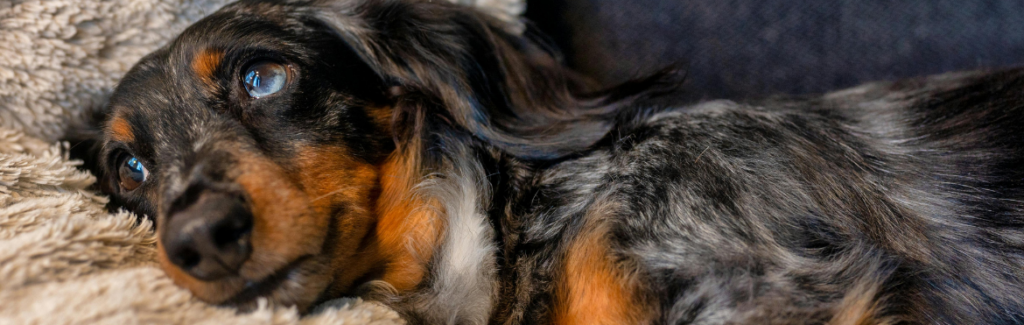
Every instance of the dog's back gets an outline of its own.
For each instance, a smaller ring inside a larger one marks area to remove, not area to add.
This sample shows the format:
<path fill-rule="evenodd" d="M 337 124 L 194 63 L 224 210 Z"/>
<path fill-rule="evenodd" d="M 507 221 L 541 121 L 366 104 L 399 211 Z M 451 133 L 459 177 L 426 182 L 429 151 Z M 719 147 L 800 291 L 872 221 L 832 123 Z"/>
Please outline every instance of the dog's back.
<path fill-rule="evenodd" d="M 504 306 L 505 315 L 530 318 L 530 309 L 551 300 L 564 309 L 560 313 L 635 321 L 653 319 L 672 324 L 747 323 L 814 323 L 855 324 L 882 323 L 1015 323 L 1024 321 L 1022 262 L 1024 208 L 1024 70 L 1012 70 L 988 74 L 961 74 L 890 84 L 874 84 L 809 100 L 777 100 L 747 104 L 711 102 L 656 115 L 644 122 L 613 131 L 602 147 L 582 157 L 553 165 L 521 186 L 529 189 L 508 205 L 526 222 L 511 245 L 516 253 L 505 273 L 507 288 L 521 298 L 531 292 L 545 293 Z M 552 256 L 565 258 L 564 270 L 543 267 Z M 618 300 L 647 303 L 652 309 L 638 312 Z"/>

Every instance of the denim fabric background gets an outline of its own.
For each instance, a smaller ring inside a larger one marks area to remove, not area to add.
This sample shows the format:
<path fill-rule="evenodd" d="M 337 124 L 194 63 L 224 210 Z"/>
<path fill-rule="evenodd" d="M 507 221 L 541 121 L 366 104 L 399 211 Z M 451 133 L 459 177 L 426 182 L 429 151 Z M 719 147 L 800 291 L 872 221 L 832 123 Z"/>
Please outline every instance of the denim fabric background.
<path fill-rule="evenodd" d="M 799 94 L 823 92 L 874 80 L 886 80 L 951 71 L 1014 65 L 1024 62 L 1024 0 L 981 0 L 867 1 L 777 0 L 537 0 L 528 2 L 527 16 L 542 30 L 548 33 L 563 51 L 570 66 L 605 83 L 614 83 L 677 61 L 688 70 L 688 96 L 692 99 L 760 97 L 771 94 Z"/>

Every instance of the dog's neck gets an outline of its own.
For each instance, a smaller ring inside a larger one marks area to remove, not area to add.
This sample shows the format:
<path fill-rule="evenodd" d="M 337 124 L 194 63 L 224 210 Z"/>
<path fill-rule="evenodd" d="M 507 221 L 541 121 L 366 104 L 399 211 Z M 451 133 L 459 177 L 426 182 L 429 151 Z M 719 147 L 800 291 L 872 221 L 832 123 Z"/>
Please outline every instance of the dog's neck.
<path fill-rule="evenodd" d="M 387 303 L 408 317 L 426 323 L 446 323 L 453 319 L 464 320 L 458 323 L 485 323 L 492 311 L 497 291 L 495 268 L 497 253 L 494 231 L 486 210 L 491 204 L 491 182 L 485 169 L 480 152 L 461 141 L 451 141 L 454 145 L 444 146 L 444 152 L 427 159 L 421 150 L 425 146 L 415 143 L 396 149 L 379 168 L 381 191 L 376 204 L 377 225 L 364 242 L 363 251 L 348 270 L 336 270 L 334 292 L 348 292 Z M 367 278 L 375 279 L 362 283 Z"/>

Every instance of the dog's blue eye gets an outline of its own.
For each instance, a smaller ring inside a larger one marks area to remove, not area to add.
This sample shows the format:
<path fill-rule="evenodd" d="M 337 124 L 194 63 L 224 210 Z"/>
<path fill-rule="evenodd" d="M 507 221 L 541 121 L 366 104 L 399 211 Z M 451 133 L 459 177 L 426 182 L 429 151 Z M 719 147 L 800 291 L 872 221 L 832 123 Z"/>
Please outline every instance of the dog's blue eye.
<path fill-rule="evenodd" d="M 273 94 L 283 89 L 287 82 L 288 75 L 285 66 L 271 62 L 263 62 L 252 65 L 245 73 L 244 78 L 245 88 L 251 97 L 258 98 Z"/>
<path fill-rule="evenodd" d="M 149 175 L 149 171 L 145 167 L 136 157 L 131 157 L 124 160 L 119 168 L 120 186 L 126 191 L 134 190 L 143 184 Z"/>

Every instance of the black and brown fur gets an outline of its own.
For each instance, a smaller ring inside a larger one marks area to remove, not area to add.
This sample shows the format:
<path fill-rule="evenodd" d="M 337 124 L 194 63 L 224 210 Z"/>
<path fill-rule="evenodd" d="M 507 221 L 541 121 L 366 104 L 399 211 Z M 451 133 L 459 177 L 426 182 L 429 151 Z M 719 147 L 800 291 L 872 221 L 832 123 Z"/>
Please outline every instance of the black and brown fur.
<path fill-rule="evenodd" d="M 558 58 L 526 32 L 525 36 L 474 10 L 437 1 L 341 0 L 333 1 L 244 1 L 230 5 L 191 27 L 172 43 L 143 59 L 121 82 L 110 102 L 99 166 L 108 191 L 127 208 L 155 218 L 161 237 L 175 214 L 196 205 L 210 192 L 223 193 L 253 217 L 246 261 L 232 274 L 201 281 L 171 263 L 161 249 L 164 268 L 176 282 L 210 303 L 247 306 L 258 296 L 306 310 L 318 302 L 345 295 L 360 295 L 388 303 L 414 323 L 501 324 L 1009 324 L 1024 322 L 1024 70 L 961 74 L 870 85 L 814 98 L 743 103 L 720 101 L 690 106 L 666 105 L 677 82 L 670 71 L 595 93 L 558 65 Z M 242 70 L 257 59 L 287 64 L 291 80 L 283 92 L 260 99 L 249 98 L 241 87 Z M 126 154 L 143 160 L 153 176 L 133 192 L 118 188 L 116 164 Z"/>

